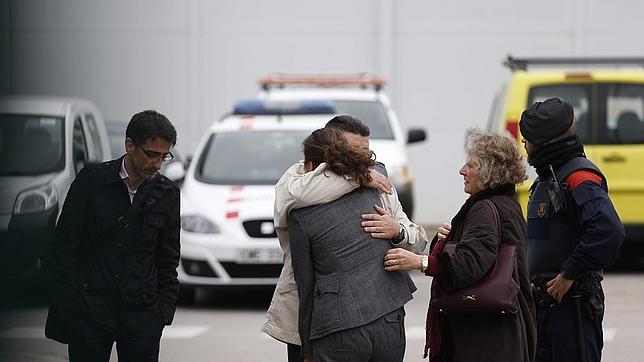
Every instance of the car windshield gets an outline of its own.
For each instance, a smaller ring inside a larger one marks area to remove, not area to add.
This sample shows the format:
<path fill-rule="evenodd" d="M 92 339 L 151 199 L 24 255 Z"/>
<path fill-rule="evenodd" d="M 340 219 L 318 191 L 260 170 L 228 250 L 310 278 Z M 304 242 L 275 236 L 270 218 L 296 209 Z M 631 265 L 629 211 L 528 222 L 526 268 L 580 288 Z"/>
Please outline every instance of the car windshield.
<path fill-rule="evenodd" d="M 372 101 L 343 101 L 335 100 L 336 112 L 339 114 L 349 114 L 363 121 L 370 129 L 370 139 L 394 139 L 393 134 L 387 114 L 383 106 L 380 102 Z"/>
<path fill-rule="evenodd" d="M 274 185 L 282 175 L 293 163 L 302 158 L 301 151 L 301 143 L 309 135 L 311 131 L 261 131 L 245 132 L 230 132 L 216 133 L 211 136 L 199 158 L 196 169 L 195 176 L 200 181 L 213 184 L 249 185 Z"/>
<path fill-rule="evenodd" d="M 63 169 L 65 164 L 64 139 L 64 123 L 62 118 L 34 115 L 0 114 L 0 175 L 6 176 L 19 175 L 35 175 L 59 171 Z"/>

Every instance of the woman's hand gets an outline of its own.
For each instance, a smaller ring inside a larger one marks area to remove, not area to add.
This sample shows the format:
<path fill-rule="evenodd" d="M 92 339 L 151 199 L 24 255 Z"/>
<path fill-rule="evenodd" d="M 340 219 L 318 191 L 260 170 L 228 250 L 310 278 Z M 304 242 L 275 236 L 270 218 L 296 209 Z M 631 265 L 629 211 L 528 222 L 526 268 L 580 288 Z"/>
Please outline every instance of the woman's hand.
<path fill-rule="evenodd" d="M 377 189 L 381 192 L 386 193 L 392 195 L 392 187 L 393 187 L 391 183 L 387 177 L 372 169 L 370 171 L 371 181 L 363 185 L 364 186 Z"/>
<path fill-rule="evenodd" d="M 438 229 L 437 235 L 438 237 L 438 241 L 441 241 L 446 239 L 448 235 L 451 230 L 451 224 L 447 223 L 443 223 Z"/>
<path fill-rule="evenodd" d="M 400 248 L 395 248 L 388 250 L 384 258 L 385 271 L 408 270 L 420 270 L 422 263 L 422 255 L 418 255 L 407 250 Z"/>

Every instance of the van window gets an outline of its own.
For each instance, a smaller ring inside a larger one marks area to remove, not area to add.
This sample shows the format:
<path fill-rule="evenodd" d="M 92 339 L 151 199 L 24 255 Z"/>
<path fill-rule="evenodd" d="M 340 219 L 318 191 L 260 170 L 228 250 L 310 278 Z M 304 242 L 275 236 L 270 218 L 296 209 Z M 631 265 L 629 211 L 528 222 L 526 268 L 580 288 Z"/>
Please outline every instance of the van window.
<path fill-rule="evenodd" d="M 88 160 L 88 156 L 87 145 L 82 123 L 81 118 L 77 117 L 74 122 L 73 133 L 73 140 L 72 151 L 73 161 L 76 174 L 84 167 Z"/>
<path fill-rule="evenodd" d="M 338 114 L 347 114 L 356 117 L 365 123 L 370 128 L 370 139 L 394 139 L 393 132 L 391 128 L 390 121 L 382 103 L 375 101 L 354 101 L 334 100 L 336 110 Z"/>
<path fill-rule="evenodd" d="M 622 84 L 602 84 L 598 86 L 598 96 L 601 101 L 598 105 L 598 112 L 601 116 L 598 119 L 597 130 L 598 144 L 625 144 L 644 143 L 644 85 Z"/>
<path fill-rule="evenodd" d="M 90 136 L 92 140 L 95 161 L 102 161 L 104 156 L 103 153 L 101 140 L 100 135 L 95 119 L 94 115 L 88 112 L 85 116 Z"/>
<path fill-rule="evenodd" d="M 592 125 L 591 96 L 592 86 L 589 84 L 567 84 L 563 85 L 553 85 L 533 87 L 530 92 L 528 105 L 532 105 L 534 102 L 543 101 L 549 98 L 558 97 L 570 102 L 574 109 L 575 116 L 577 120 L 577 133 L 584 144 L 591 144 L 595 143 L 592 137 Z"/>
<path fill-rule="evenodd" d="M 535 87 L 531 89 L 529 102 L 542 101 L 550 97 L 559 97 L 568 101 L 573 105 L 577 121 L 577 132 L 583 143 L 588 145 L 597 144 L 603 145 L 618 144 L 633 144 L 644 143 L 644 85 L 638 84 L 610 83 L 600 83 L 596 84 L 571 84 Z"/>
<path fill-rule="evenodd" d="M 65 160 L 64 123 L 62 118 L 46 116 L 30 115 L 0 114 L 0 175 L 6 176 L 19 175 L 35 175 L 60 171 L 64 169 Z"/>

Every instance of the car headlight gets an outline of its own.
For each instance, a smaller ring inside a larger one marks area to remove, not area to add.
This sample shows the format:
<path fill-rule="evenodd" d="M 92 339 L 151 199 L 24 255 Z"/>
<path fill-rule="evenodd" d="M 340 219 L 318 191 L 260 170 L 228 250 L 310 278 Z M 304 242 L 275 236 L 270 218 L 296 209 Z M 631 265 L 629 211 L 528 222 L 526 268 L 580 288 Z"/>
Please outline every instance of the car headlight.
<path fill-rule="evenodd" d="M 189 232 L 200 233 L 204 233 L 208 234 L 219 233 L 220 231 L 216 224 L 204 217 L 199 215 L 186 215 L 181 217 L 181 225 L 182 229 Z"/>
<path fill-rule="evenodd" d="M 19 194 L 16 199 L 13 212 L 15 214 L 28 214 L 40 212 L 48 210 L 56 205 L 58 201 L 57 192 L 55 187 L 52 183 L 40 186 L 30 189 L 24 191 Z"/>

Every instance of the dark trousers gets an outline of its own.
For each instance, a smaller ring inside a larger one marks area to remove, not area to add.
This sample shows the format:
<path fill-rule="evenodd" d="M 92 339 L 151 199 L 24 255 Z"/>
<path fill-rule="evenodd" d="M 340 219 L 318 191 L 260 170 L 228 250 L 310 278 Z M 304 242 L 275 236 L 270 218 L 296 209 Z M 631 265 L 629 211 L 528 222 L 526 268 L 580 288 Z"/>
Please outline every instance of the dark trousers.
<path fill-rule="evenodd" d="M 301 350 L 301 346 L 293 344 L 288 344 L 287 342 L 287 352 L 288 362 L 303 362 L 302 352 Z"/>
<path fill-rule="evenodd" d="M 314 360 L 318 362 L 391 362 L 402 361 L 405 353 L 406 341 L 404 323 L 404 309 L 402 308 L 389 313 L 368 324 L 358 327 L 336 332 L 312 341 Z"/>
<path fill-rule="evenodd" d="M 73 331 L 68 346 L 69 358 L 71 362 L 101 361 L 109 362 L 112 347 L 115 342 L 119 362 L 139 361 L 152 362 L 158 361 L 160 339 L 165 323 L 159 318 L 154 318 L 139 328 L 127 326 L 116 320 L 107 322 L 102 320 L 100 324 L 80 316 L 73 322 Z"/>
<path fill-rule="evenodd" d="M 603 309 L 597 311 L 593 314 L 589 310 L 583 297 L 579 298 L 570 297 L 563 300 L 561 304 L 555 304 L 551 306 L 537 304 L 537 321 L 538 333 L 536 362 L 551 362 L 584 361 L 583 353 L 586 353 L 585 362 L 600 362 L 603 345 L 603 333 L 602 329 Z"/>

